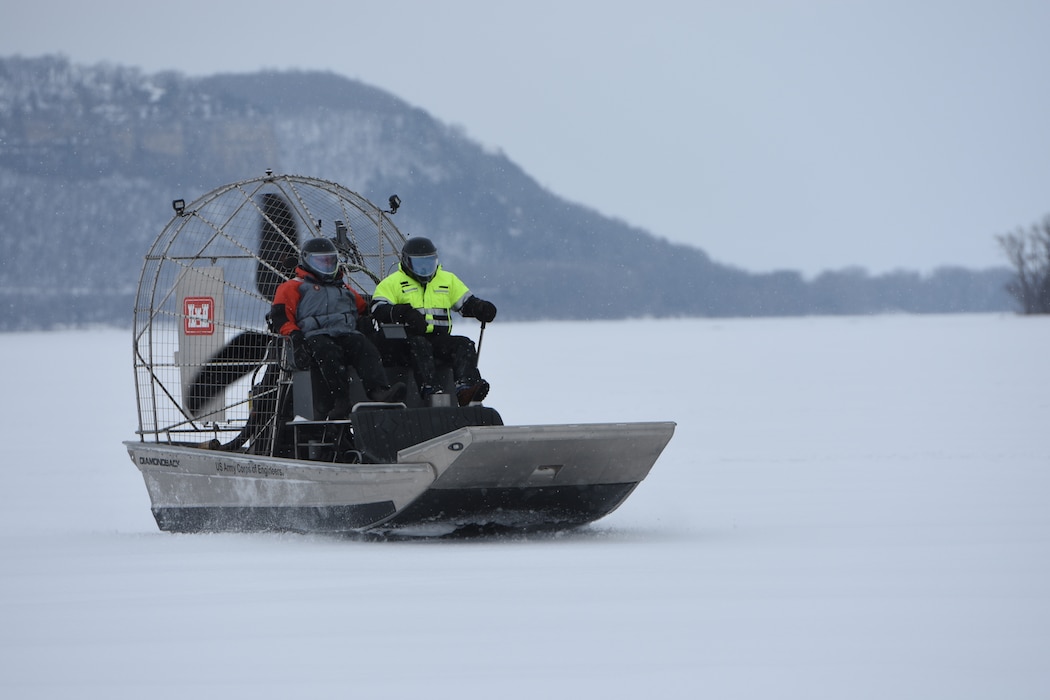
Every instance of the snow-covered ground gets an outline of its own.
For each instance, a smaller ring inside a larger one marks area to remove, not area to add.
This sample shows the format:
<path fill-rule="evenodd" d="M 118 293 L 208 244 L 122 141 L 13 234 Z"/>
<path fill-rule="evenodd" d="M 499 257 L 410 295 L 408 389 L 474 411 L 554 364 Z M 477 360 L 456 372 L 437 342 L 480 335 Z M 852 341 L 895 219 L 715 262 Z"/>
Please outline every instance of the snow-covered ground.
<path fill-rule="evenodd" d="M 142 479 L 120 444 L 137 428 L 129 331 L 0 335 L 4 378 L 0 547 L 0 697 L 7 698 L 501 698 L 860 698 L 1041 699 L 1050 697 L 1050 434 L 1050 319 L 995 315 L 493 324 L 485 332 L 481 365 L 494 387 L 490 401 L 510 424 L 674 419 L 678 431 L 649 477 L 615 514 L 575 534 L 502 540 L 386 542 L 299 535 L 169 535 L 155 529 Z M 465 322 L 458 330 L 477 337 L 477 326 Z"/>

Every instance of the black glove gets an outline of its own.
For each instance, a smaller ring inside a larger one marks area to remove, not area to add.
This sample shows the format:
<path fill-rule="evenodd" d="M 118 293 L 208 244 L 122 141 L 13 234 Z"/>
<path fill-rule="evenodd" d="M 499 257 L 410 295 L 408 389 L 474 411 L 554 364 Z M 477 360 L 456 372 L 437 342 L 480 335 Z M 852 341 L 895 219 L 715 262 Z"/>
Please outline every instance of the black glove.
<path fill-rule="evenodd" d="M 488 301 L 482 300 L 479 299 L 474 309 L 475 317 L 480 321 L 484 323 L 492 322 L 496 316 L 497 310 L 494 304 Z"/>
<path fill-rule="evenodd" d="M 293 350 L 293 360 L 297 369 L 306 369 L 310 367 L 312 355 L 307 345 L 305 336 L 301 330 L 295 330 L 290 334 Z"/>
<path fill-rule="evenodd" d="M 393 306 L 391 317 L 394 322 L 404 324 L 411 335 L 422 335 L 426 333 L 428 324 L 424 315 L 409 304 L 398 304 Z"/>

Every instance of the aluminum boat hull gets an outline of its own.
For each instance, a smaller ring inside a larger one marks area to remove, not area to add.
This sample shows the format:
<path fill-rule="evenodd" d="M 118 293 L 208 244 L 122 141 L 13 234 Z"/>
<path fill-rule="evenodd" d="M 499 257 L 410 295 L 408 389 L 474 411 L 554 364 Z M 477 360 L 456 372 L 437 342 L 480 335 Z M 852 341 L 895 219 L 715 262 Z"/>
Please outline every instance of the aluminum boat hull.
<path fill-rule="evenodd" d="M 342 464 L 235 453 L 158 443 L 126 442 L 130 457 L 142 473 L 159 528 L 175 532 L 280 531 L 315 532 L 401 532 L 409 534 L 444 534 L 470 528 L 529 530 L 573 527 L 591 522 L 615 510 L 649 472 L 673 434 L 674 422 L 529 426 L 467 426 L 398 451 L 395 464 Z"/>

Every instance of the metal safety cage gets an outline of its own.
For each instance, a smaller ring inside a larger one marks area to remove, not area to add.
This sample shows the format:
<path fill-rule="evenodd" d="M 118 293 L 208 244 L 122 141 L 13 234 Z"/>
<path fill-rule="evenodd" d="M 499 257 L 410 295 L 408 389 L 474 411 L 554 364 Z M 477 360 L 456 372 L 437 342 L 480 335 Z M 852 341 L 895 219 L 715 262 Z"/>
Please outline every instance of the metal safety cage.
<path fill-rule="evenodd" d="M 136 297 L 133 327 L 133 351 L 141 441 L 196 444 L 206 441 L 249 441 L 261 433 L 245 436 L 255 412 L 276 402 L 279 346 L 266 320 L 277 285 L 293 276 L 303 241 L 321 235 L 336 241 L 347 283 L 368 296 L 385 273 L 395 262 L 405 238 L 389 218 L 399 202 L 391 196 L 389 210 L 384 210 L 358 194 L 326 180 L 267 172 L 266 176 L 225 185 L 191 202 L 173 200 L 175 214 L 146 254 Z"/>

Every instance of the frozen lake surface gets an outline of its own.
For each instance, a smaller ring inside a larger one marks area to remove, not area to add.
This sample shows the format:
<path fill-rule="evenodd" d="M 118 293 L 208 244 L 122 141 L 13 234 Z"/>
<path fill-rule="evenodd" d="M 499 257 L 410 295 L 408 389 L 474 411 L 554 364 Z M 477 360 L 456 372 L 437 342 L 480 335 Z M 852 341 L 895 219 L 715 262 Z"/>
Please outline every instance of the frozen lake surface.
<path fill-rule="evenodd" d="M 349 538 L 290 535 L 171 535 L 157 531 L 141 477 L 121 445 L 137 428 L 129 330 L 0 335 L 0 356 L 8 369 L 2 406 L 4 486 L 0 500 L 0 696 L 7 698 L 281 698 L 296 697 L 555 698 L 1044 699 L 1050 696 L 1050 417 L 1050 318 L 986 315 L 872 317 L 493 324 L 485 332 L 480 365 L 494 388 L 488 400 L 509 424 L 674 420 L 678 431 L 648 478 L 617 512 L 589 527 L 559 536 L 449 541 L 375 542 Z M 456 330 L 477 338 L 478 326 L 464 321 Z"/>

